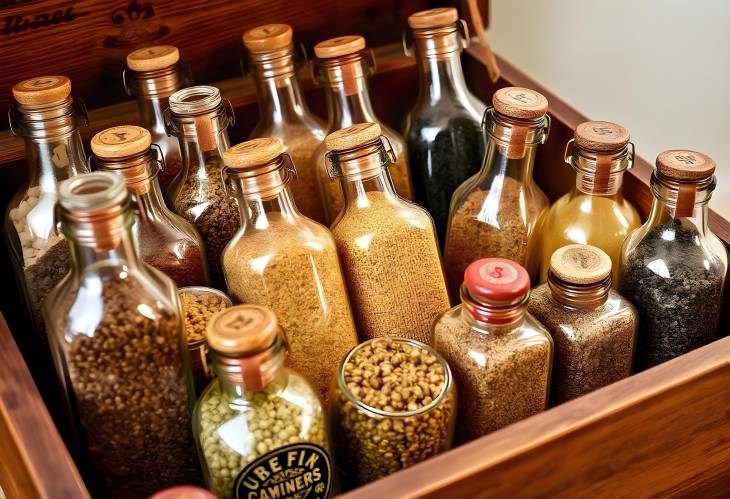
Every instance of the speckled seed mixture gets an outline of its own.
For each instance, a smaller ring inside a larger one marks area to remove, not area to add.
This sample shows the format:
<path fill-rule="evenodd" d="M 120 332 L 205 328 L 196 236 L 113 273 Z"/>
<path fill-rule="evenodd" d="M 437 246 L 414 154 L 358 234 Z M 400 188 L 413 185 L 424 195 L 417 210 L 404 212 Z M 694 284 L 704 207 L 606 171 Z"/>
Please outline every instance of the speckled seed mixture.
<path fill-rule="evenodd" d="M 199 445 L 206 462 L 210 488 L 221 499 L 232 498 L 234 480 L 243 468 L 261 456 L 285 445 L 304 442 L 318 445 L 326 450 L 330 449 L 326 428 L 325 415 L 316 393 L 306 381 L 296 374 L 290 373 L 286 387 L 273 383 L 251 397 L 249 404 L 237 406 L 230 404 L 227 397 L 221 395 L 219 382 L 215 382 L 203 395 L 198 405 L 199 414 L 196 418 L 201 424 Z"/>
<path fill-rule="evenodd" d="M 280 137 L 297 170 L 297 177 L 291 181 L 288 185 L 291 190 L 295 203 L 300 212 L 309 218 L 321 223 L 326 223 L 324 205 L 319 184 L 318 169 L 322 166 L 314 163 L 312 155 L 323 139 L 324 135 L 320 137 L 313 135 L 311 130 L 307 128 L 295 129 Z"/>
<path fill-rule="evenodd" d="M 427 459 L 450 448 L 456 400 L 452 389 L 437 406 L 424 414 L 406 417 L 379 417 L 362 412 L 339 391 L 336 409 L 337 429 L 335 435 L 340 438 L 340 467 L 359 484 L 364 484 Z M 370 407 L 393 413 L 415 411 L 432 403 L 443 391 L 446 378 L 445 368 L 434 355 L 422 348 L 384 337 L 364 346 L 353 355 L 344 367 L 344 381 L 353 396 Z"/>
<path fill-rule="evenodd" d="M 449 307 L 449 300 L 442 272 L 439 252 L 431 219 L 425 210 L 413 204 L 396 203 L 379 192 L 366 192 L 369 204 L 366 208 L 351 207 L 331 230 L 336 240 L 361 340 L 388 336 L 414 339 L 427 343 L 430 338 L 431 325 L 437 316 Z"/>
<path fill-rule="evenodd" d="M 211 293 L 194 293 L 182 292 L 181 299 L 185 316 L 185 330 L 188 343 L 200 341 L 206 339 L 206 329 L 208 322 L 213 315 L 215 313 L 226 308 L 226 302 L 221 297 Z"/>

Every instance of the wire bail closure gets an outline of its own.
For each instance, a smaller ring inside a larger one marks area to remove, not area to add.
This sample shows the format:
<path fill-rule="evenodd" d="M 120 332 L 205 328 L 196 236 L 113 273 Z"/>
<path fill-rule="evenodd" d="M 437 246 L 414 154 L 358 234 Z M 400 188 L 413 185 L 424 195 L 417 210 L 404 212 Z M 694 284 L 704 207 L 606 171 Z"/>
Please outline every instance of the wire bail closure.
<path fill-rule="evenodd" d="M 381 156 L 381 166 L 384 167 L 397 162 L 397 156 L 391 142 L 387 136 L 381 134 L 379 138 L 382 148 L 378 151 Z M 335 151 L 328 151 L 323 158 L 325 170 L 332 182 L 337 177 L 343 176 L 340 167 L 340 162 L 338 156 Z"/>

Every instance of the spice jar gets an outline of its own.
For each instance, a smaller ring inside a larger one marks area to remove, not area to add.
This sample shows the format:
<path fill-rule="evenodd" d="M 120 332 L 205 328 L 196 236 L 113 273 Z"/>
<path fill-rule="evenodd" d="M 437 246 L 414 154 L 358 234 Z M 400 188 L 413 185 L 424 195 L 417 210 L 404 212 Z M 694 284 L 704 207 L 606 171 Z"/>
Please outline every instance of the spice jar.
<path fill-rule="evenodd" d="M 182 168 L 182 159 L 177 138 L 168 135 L 165 126 L 164 111 L 168 106 L 170 96 L 175 92 L 191 84 L 190 70 L 179 61 L 180 55 L 177 47 L 170 45 L 160 45 L 141 48 L 128 54 L 126 59 L 127 67 L 123 73 L 124 88 L 127 94 L 136 97 L 141 126 L 150 132 L 153 143 L 159 147 L 164 159 L 165 168 L 159 174 L 159 182 L 166 196 L 171 184 Z"/>
<path fill-rule="evenodd" d="M 413 198 L 410 174 L 407 157 L 405 142 L 402 136 L 382 123 L 375 115 L 371 105 L 368 87 L 368 79 L 375 71 L 375 60 L 371 50 L 366 48 L 365 39 L 361 36 L 342 36 L 315 44 L 314 51 L 316 57 L 312 62 L 313 80 L 324 89 L 328 113 L 328 134 L 355 124 L 369 122 L 378 124 L 383 134 L 391 144 L 397 158 L 391 169 L 391 176 L 396 192 L 407 199 Z M 325 203 L 327 221 L 331 224 L 341 211 L 345 203 L 339 183 L 331 179 L 323 166 L 327 148 L 323 141 L 314 154 L 312 163 L 320 166 L 319 170 L 321 186 Z"/>
<path fill-rule="evenodd" d="M 488 258 L 475 261 L 466 269 L 461 290 L 461 304 L 444 313 L 434 324 L 432 344 L 451 366 L 459 392 L 460 405 L 457 426 L 457 441 L 464 442 L 482 436 L 543 411 L 547 405 L 553 354 L 553 343 L 548 332 L 526 309 L 531 281 L 525 269 L 515 262 L 500 258 Z"/>
<path fill-rule="evenodd" d="M 466 268 L 475 260 L 488 257 L 499 257 L 513 260 L 526 268 L 531 277 L 535 277 L 539 266 L 540 233 L 549 205 L 548 199 L 533 180 L 532 172 L 537 146 L 547 139 L 550 121 L 546 113 L 548 104 L 544 96 L 532 90 L 516 87 L 499 89 L 493 96 L 493 106 L 485 111 L 484 126 L 487 138 L 487 151 L 481 171 L 458 187 L 452 198 L 444 257 L 447 280 L 452 298 L 457 299 Z"/>
<path fill-rule="evenodd" d="M 618 278 L 618 266 L 621 247 L 627 235 L 642 223 L 634 207 L 622 195 L 622 181 L 624 172 L 633 165 L 634 147 L 629 141 L 629 132 L 624 126 L 604 121 L 588 121 L 577 126 L 574 137 L 566 146 L 565 160 L 575 171 L 575 184 L 571 191 L 557 200 L 548 212 L 541 238 L 541 282 L 547 281 L 552 254 L 560 247 L 574 243 L 593 245 L 606 252 L 613 262 L 612 277 L 615 286 Z"/>
<path fill-rule="evenodd" d="M 557 405 L 627 377 L 631 374 L 638 322 L 637 311 L 630 302 L 611 289 L 611 259 L 605 252 L 594 246 L 575 244 L 561 247 L 553 253 L 548 274 L 548 282 L 536 287 L 531 294 L 527 310 L 548 329 L 554 342 L 555 354 L 551 393 L 551 405 Z"/>
<path fill-rule="evenodd" d="M 193 419 L 193 428 L 208 487 L 221 499 L 243 497 L 326 498 L 331 492 L 334 475 L 324 409 L 315 388 L 296 372 L 284 366 L 287 354 L 285 338 L 271 309 L 257 305 L 238 305 L 216 313 L 208 324 L 207 335 L 213 359 L 213 367 L 217 375 L 196 403 Z"/>
<path fill-rule="evenodd" d="M 209 282 L 207 264 L 200 235 L 192 224 L 167 208 L 162 197 L 157 177 L 158 171 L 164 171 L 163 160 L 157 158 L 157 151 L 151 148 L 151 134 L 145 128 L 125 125 L 110 128 L 96 134 L 91 141 L 91 148 L 94 155 L 94 163 L 99 170 L 115 172 L 123 175 L 136 215 L 132 230 L 137 252 L 144 262 L 165 273 L 179 286 L 203 285 Z"/>
<path fill-rule="evenodd" d="M 356 323 L 361 340 L 387 336 L 395 336 L 428 342 L 432 322 L 449 304 L 433 221 L 426 210 L 396 195 L 387 167 L 395 162 L 395 153 L 376 123 L 362 123 L 330 134 L 325 140 L 328 150 L 327 160 L 331 176 L 339 178 L 345 198 L 345 207 L 332 227 L 352 303 Z"/>
<path fill-rule="evenodd" d="M 169 133 L 178 136 L 183 160 L 182 170 L 172 187 L 170 198 L 175 212 L 194 224 L 203 238 L 213 286 L 225 291 L 225 283 L 221 263 L 221 256 L 224 248 L 240 225 L 239 213 L 235 201 L 225 193 L 221 176 L 223 165 L 221 153 L 229 147 L 227 128 L 235 119 L 229 102 L 221 99 L 219 89 L 209 86 L 195 86 L 180 90 L 171 96 L 166 114 L 166 125 Z"/>
<path fill-rule="evenodd" d="M 87 464 L 92 472 L 94 496 L 127 498 L 147 496 L 161 488 L 200 481 L 190 425 L 193 393 L 188 360 L 183 343 L 183 321 L 175 286 L 171 279 L 145 265 L 136 253 L 131 231 L 134 215 L 122 176 L 108 172 L 78 175 L 60 184 L 59 193 L 61 228 L 68 241 L 72 257 L 70 274 L 49 295 L 44 304 L 44 315 L 51 339 L 60 382 L 67 392 L 67 406 L 76 423 L 74 435 L 80 448 L 86 449 Z"/>
<path fill-rule="evenodd" d="M 247 61 L 255 82 L 259 108 L 259 121 L 248 138 L 275 137 L 279 139 L 297 167 L 297 177 L 290 182 L 290 189 L 297 206 L 304 215 L 320 223 L 326 223 L 324 203 L 319 184 L 319 170 L 322 164 L 314 161 L 313 154 L 326 135 L 324 123 L 309 110 L 302 94 L 296 74 L 296 55 L 292 39 L 292 28 L 285 24 L 267 24 L 247 31 L 242 38 L 248 52 Z"/>
<path fill-rule="evenodd" d="M 404 127 L 410 163 L 413 173 L 416 201 L 428 209 L 435 221 L 439 240 L 445 242 L 451 197 L 457 187 L 478 171 L 484 157 L 484 141 L 480 125 L 486 106 L 470 92 L 466 84 L 461 65 L 461 52 L 468 45 L 469 35 L 464 22 L 458 19 L 458 11 L 454 8 L 437 8 L 417 12 L 408 17 L 409 34 L 414 46 L 419 82 L 417 102 L 406 117 Z M 404 43 L 409 56 L 411 51 Z"/>
<path fill-rule="evenodd" d="M 637 351 L 637 368 L 644 369 L 671 359 L 707 344 L 717 338 L 723 303 L 727 270 L 727 253 L 722 243 L 708 228 L 708 204 L 715 186 L 715 162 L 705 154 L 687 150 L 670 150 L 662 153 L 656 158 L 656 168 L 651 179 L 653 202 L 650 214 L 646 222 L 630 234 L 622 247 L 620 292 L 635 305 L 639 313 L 639 327 Z"/>
<path fill-rule="evenodd" d="M 229 290 L 236 301 L 271 306 L 287 334 L 289 342 L 289 362 L 292 367 L 312 380 L 321 393 L 326 397 L 337 362 L 357 343 L 357 335 L 334 240 L 329 230 L 299 213 L 289 188 L 296 172 L 291 157 L 285 153 L 279 139 L 269 137 L 251 140 L 230 148 L 223 154 L 230 193 L 239 203 L 243 224 L 223 254 L 223 266 Z"/>
<path fill-rule="evenodd" d="M 449 367 L 442 357 L 428 346 L 417 341 L 398 338 L 376 338 L 358 345 L 340 362 L 337 379 L 333 387 L 331 416 L 338 463 L 348 486 L 362 485 L 418 463 L 449 449 L 452 443 L 457 399 Z"/>

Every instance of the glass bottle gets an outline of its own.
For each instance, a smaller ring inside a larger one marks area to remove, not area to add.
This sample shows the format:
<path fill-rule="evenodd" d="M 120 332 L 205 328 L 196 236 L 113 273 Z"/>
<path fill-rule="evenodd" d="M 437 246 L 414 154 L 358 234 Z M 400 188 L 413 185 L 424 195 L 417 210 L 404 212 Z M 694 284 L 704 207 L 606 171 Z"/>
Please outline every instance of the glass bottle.
<path fill-rule="evenodd" d="M 458 389 L 460 403 L 456 433 L 457 441 L 464 442 L 477 438 L 543 411 L 547 406 L 553 355 L 553 342 L 548 332 L 527 310 L 530 282 L 529 276 L 524 268 L 515 262 L 500 258 L 488 258 L 475 261 L 466 270 L 461 291 L 461 304 L 445 312 L 434 322 L 432 344 L 446 360 L 452 369 Z"/>
<path fill-rule="evenodd" d="M 227 183 L 230 193 L 239 203 L 242 225 L 223 253 L 223 266 L 227 284 L 233 299 L 239 302 L 266 305 L 273 309 L 288 336 L 290 366 L 308 377 L 326 398 L 337 363 L 357 342 L 357 335 L 334 240 L 328 229 L 300 214 L 289 187 L 295 174 L 295 166 L 276 137 L 255 139 L 235 146 L 223 153 Z"/>
<path fill-rule="evenodd" d="M 627 235 L 642 223 L 634 207 L 623 197 L 622 190 L 623 173 L 633 165 L 634 147 L 630 142 L 628 130 L 620 125 L 603 121 L 591 121 L 580 124 L 576 129 L 574 139 L 568 142 L 564 159 L 576 172 L 575 184 L 572 190 L 557 200 L 548 212 L 541 238 L 541 247 L 542 260 L 540 282 L 547 282 L 551 256 L 554 251 L 563 246 L 573 243 L 593 245 L 605 251 L 613 261 L 612 278 L 615 286 L 618 278 L 618 265 L 621 246 Z"/>
<path fill-rule="evenodd" d="M 546 113 L 547 101 L 544 96 L 532 90 L 516 87 L 499 89 L 493 96 L 493 106 L 485 112 L 484 126 L 487 137 L 487 150 L 483 165 L 479 172 L 459 186 L 452 197 L 444 257 L 447 280 L 452 299 L 457 300 L 465 269 L 475 260 L 487 257 L 501 257 L 515 261 L 526 268 L 531 277 L 535 277 L 539 267 L 540 231 L 549 207 L 548 199 L 534 181 L 532 173 L 537 147 L 547 139 L 550 121 Z"/>
<path fill-rule="evenodd" d="M 552 254 L 548 275 L 548 282 L 538 286 L 531 292 L 528 311 L 548 329 L 554 342 L 555 354 L 551 393 L 551 405 L 557 405 L 627 377 L 631 374 L 638 323 L 638 313 L 630 302 L 611 289 L 612 260 L 603 250 L 590 245 L 571 244 L 560 248 Z"/>
<path fill-rule="evenodd" d="M 157 176 L 162 160 L 157 160 L 157 151 L 151 148 L 151 135 L 146 129 L 135 126 L 116 126 L 98 133 L 91 139 L 91 150 L 95 154 L 94 163 L 99 170 L 117 172 L 123 176 L 132 201 L 136 216 L 132 229 L 137 254 L 146 263 L 163 272 L 179 286 L 190 286 L 205 285 L 209 283 L 207 266 L 202 239 L 192 224 L 169 210 L 163 201 Z"/>
<path fill-rule="evenodd" d="M 131 231 L 134 215 L 122 176 L 109 172 L 97 172 L 77 176 L 60 184 L 59 191 L 61 228 L 70 246 L 71 270 L 44 302 L 44 314 L 61 383 L 65 386 L 68 406 L 75 424 L 75 435 L 81 448 L 85 448 L 95 495 L 102 497 L 147 497 L 160 488 L 201 481 L 189 422 L 194 399 L 188 359 L 183 341 L 183 322 L 176 286 L 167 276 L 142 262 L 135 250 Z"/>
<path fill-rule="evenodd" d="M 152 136 L 152 142 L 160 148 L 164 159 L 165 169 L 160 172 L 158 177 L 163 193 L 167 196 L 170 186 L 182 167 L 182 160 L 178 139 L 174 136 L 169 136 L 165 126 L 164 111 L 168 106 L 169 97 L 175 92 L 190 85 L 191 79 L 189 69 L 179 62 L 180 55 L 177 47 L 170 45 L 161 45 L 142 48 L 131 52 L 127 57 L 127 67 L 123 73 L 124 88 L 127 94 L 136 97 L 141 126 L 149 131 Z"/>
<path fill-rule="evenodd" d="M 235 120 L 229 101 L 221 99 L 219 89 L 209 86 L 195 86 L 180 90 L 170 97 L 170 106 L 166 112 L 166 125 L 169 133 L 178 136 L 183 160 L 182 170 L 171 187 L 170 199 L 174 211 L 195 225 L 203 239 L 213 287 L 226 291 L 221 262 L 223 249 L 241 225 L 237 204 L 225 192 L 221 175 L 223 164 L 221 155 L 229 146 L 227 127 Z"/>
<path fill-rule="evenodd" d="M 722 243 L 708 228 L 708 204 L 716 184 L 714 160 L 701 153 L 685 150 L 667 150 L 657 157 L 655 170 L 651 179 L 651 190 L 654 198 L 650 214 L 646 222 L 628 236 L 621 250 L 621 294 L 632 302 L 639 312 L 639 328 L 637 350 L 637 369 L 644 369 L 671 359 L 707 344 L 718 337 L 727 273 L 727 253 Z"/>
<path fill-rule="evenodd" d="M 355 124 L 369 122 L 378 124 L 383 134 L 391 144 L 398 160 L 393 165 L 390 172 L 396 192 L 401 196 L 408 199 L 413 199 L 411 180 L 406 151 L 405 141 L 402 136 L 382 123 L 375 115 L 371 105 L 367 79 L 375 72 L 375 61 L 372 52 L 366 48 L 365 39 L 360 36 L 343 36 L 318 43 L 314 49 L 316 58 L 312 63 L 313 78 L 324 90 L 326 98 L 328 114 L 328 134 Z M 339 183 L 330 178 L 324 165 L 324 159 L 327 152 L 326 146 L 323 141 L 314 154 L 312 163 L 319 166 L 320 182 L 325 202 L 327 220 L 330 225 L 341 211 L 344 205 L 343 194 Z"/>
<path fill-rule="evenodd" d="M 480 127 L 486 106 L 471 93 L 467 87 L 462 69 L 460 56 L 469 41 L 465 23 L 459 20 L 456 8 L 437 8 L 416 13 L 408 17 L 411 37 L 414 43 L 419 79 L 418 97 L 416 103 L 405 119 L 404 130 L 413 175 L 416 201 L 428 209 L 435 221 L 439 240 L 444 243 L 448 220 L 451 197 L 455 189 L 471 176 L 477 172 L 484 158 L 484 140 Z"/>
<path fill-rule="evenodd" d="M 387 336 L 407 338 L 427 342 L 430 335 L 431 324 L 438 314 L 450 306 L 440 260 L 438 244 L 432 219 L 425 209 L 399 196 L 394 189 L 387 167 L 395 162 L 395 154 L 376 123 L 362 123 L 330 134 L 325 140 L 328 150 L 327 160 L 332 176 L 339 178 L 345 197 L 345 207 L 332 226 L 361 340 Z"/>
<path fill-rule="evenodd" d="M 217 378 L 213 380 L 197 402 L 193 417 L 193 430 L 208 487 L 221 499 L 244 497 L 264 497 L 263 490 L 271 497 L 291 498 L 298 497 L 326 498 L 332 490 L 335 470 L 332 461 L 324 408 L 314 387 L 297 372 L 285 366 L 287 354 L 286 340 L 271 309 L 258 305 L 238 305 L 216 313 L 208 324 L 207 335 Z"/>
<path fill-rule="evenodd" d="M 248 31 L 242 37 L 248 52 L 248 63 L 255 81 L 259 110 L 259 121 L 248 138 L 275 137 L 279 139 L 297 167 L 297 177 L 290 182 L 290 189 L 299 210 L 307 217 L 321 223 L 326 223 L 324 203 L 319 185 L 319 170 L 323 164 L 314 162 L 313 154 L 326 135 L 324 123 L 309 110 L 302 94 L 296 74 L 296 56 L 292 38 L 292 28 L 285 24 L 267 24 Z"/>

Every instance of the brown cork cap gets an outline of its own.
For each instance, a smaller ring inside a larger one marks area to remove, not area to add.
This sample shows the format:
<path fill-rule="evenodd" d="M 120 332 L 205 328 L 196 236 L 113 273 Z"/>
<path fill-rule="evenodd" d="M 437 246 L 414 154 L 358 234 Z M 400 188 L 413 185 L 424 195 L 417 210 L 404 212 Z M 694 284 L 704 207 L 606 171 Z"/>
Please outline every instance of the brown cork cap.
<path fill-rule="evenodd" d="M 207 490 L 199 487 L 188 485 L 184 485 L 180 486 L 176 486 L 162 490 L 149 497 L 149 499 L 215 499 L 215 496 Z"/>
<path fill-rule="evenodd" d="M 71 82 L 66 76 L 43 76 L 22 81 L 16 84 L 12 88 L 12 92 L 15 99 L 20 105 L 43 105 L 56 103 L 67 99 L 71 92 Z"/>
<path fill-rule="evenodd" d="M 328 151 L 339 151 L 351 149 L 373 141 L 381 136 L 381 127 L 376 123 L 360 123 L 334 132 L 328 135 L 325 139 L 325 145 Z"/>
<path fill-rule="evenodd" d="M 622 149 L 628 144 L 630 137 L 628 130 L 623 126 L 613 123 L 605 121 L 590 121 L 579 124 L 575 131 L 574 138 L 576 145 L 581 148 L 592 151 L 601 152 L 607 152 L 618 151 Z"/>
<path fill-rule="evenodd" d="M 680 181 L 696 181 L 705 179 L 713 175 L 716 167 L 715 162 L 708 156 L 699 152 L 688 150 L 677 149 L 675 150 L 668 150 L 660 153 L 656 159 L 656 166 L 659 173 L 667 177 Z"/>
<path fill-rule="evenodd" d="M 93 153 L 102 158 L 121 158 L 137 154 L 146 151 L 151 145 L 151 135 L 147 130 L 141 127 L 128 125 L 123 125 L 106 129 L 94 135 L 91 141 L 91 148 Z"/>
<path fill-rule="evenodd" d="M 592 284 L 600 282 L 607 278 L 611 274 L 612 263 L 610 257 L 602 250 L 594 246 L 578 244 L 571 244 L 560 248 L 552 254 L 550 262 L 550 270 L 557 277 L 563 281 L 574 284 Z"/>
<path fill-rule="evenodd" d="M 348 35 L 329 39 L 316 44 L 314 48 L 314 52 L 317 57 L 322 59 L 338 57 L 353 54 L 365 49 L 366 45 L 365 39 L 361 36 L 357 35 Z"/>
<path fill-rule="evenodd" d="M 436 28 L 453 24 L 458 21 L 458 13 L 457 9 L 449 7 L 441 7 L 417 12 L 409 16 L 407 20 L 409 27 L 413 29 L 423 29 Z"/>
<path fill-rule="evenodd" d="M 219 353 L 233 356 L 257 353 L 266 349 L 274 342 L 279 330 L 278 321 L 273 311 L 266 306 L 248 304 L 244 305 L 238 305 L 219 311 L 212 316 L 207 326 L 207 340 L 210 348 Z"/>
<path fill-rule="evenodd" d="M 497 112 L 508 117 L 518 119 L 537 119 L 542 117 L 547 112 L 548 106 L 548 101 L 542 94 L 530 89 L 519 87 L 506 87 L 496 91 L 493 96 L 493 106 Z"/>
<path fill-rule="evenodd" d="M 245 32 L 243 36 L 243 42 L 246 48 L 252 52 L 264 52 L 284 48 L 291 44 L 293 35 L 292 28 L 286 24 L 268 24 L 259 26 Z"/>
<path fill-rule="evenodd" d="M 127 66 L 134 71 L 152 71 L 166 68 L 173 65 L 178 62 L 180 57 L 178 48 L 171 45 L 159 45 L 139 49 L 132 52 L 127 56 Z"/>
<path fill-rule="evenodd" d="M 268 137 L 264 138 L 258 138 L 243 142 L 231 147 L 222 153 L 222 158 L 225 165 L 235 169 L 239 168 L 243 169 L 263 165 L 268 163 L 274 160 L 281 155 L 284 151 L 283 145 L 279 139 L 274 137 Z"/>

